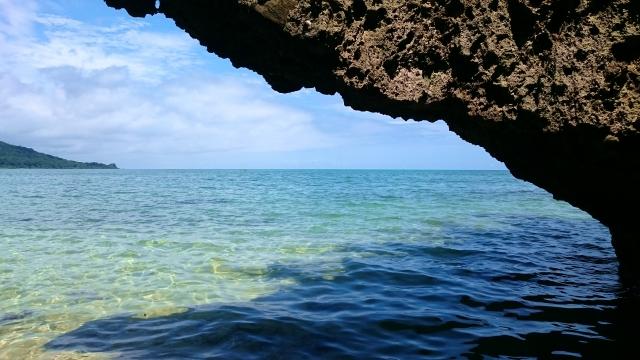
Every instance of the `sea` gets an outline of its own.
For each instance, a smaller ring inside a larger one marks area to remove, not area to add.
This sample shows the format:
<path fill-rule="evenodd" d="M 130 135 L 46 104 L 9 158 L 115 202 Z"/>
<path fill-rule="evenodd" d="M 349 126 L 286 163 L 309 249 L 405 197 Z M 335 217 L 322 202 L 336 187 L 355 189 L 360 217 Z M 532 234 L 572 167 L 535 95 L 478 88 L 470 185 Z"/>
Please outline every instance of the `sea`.
<path fill-rule="evenodd" d="M 640 300 L 637 287 L 620 278 L 608 230 L 586 213 L 503 171 L 287 170 L 0 170 L 0 359 L 400 359 L 587 358 L 637 355 Z"/>

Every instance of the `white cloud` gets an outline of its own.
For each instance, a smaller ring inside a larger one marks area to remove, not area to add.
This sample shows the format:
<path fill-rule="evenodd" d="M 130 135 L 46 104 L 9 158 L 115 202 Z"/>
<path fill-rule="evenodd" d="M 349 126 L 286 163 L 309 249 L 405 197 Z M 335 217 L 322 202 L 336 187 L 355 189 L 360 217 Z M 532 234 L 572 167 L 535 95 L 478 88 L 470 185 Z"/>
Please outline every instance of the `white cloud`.
<path fill-rule="evenodd" d="M 38 149 L 83 160 L 93 156 L 97 159 L 127 158 L 127 154 L 201 154 L 227 152 L 273 152 L 312 149 L 331 145 L 331 140 L 314 126 L 311 115 L 278 102 L 265 84 L 241 76 L 223 77 L 201 72 L 196 77 L 180 70 L 191 69 L 198 64 L 197 43 L 184 34 L 152 32 L 142 21 L 129 21 L 103 26 L 90 25 L 77 20 L 37 13 L 32 2 L 0 0 L 0 9 L 7 9 L 0 21 L 0 138 L 22 144 L 38 144 Z"/>
<path fill-rule="evenodd" d="M 12 37 L 24 35 L 30 31 L 34 18 L 36 7 L 35 1 L 29 0 L 20 1 L 12 0 L 0 0 L 0 33 L 4 36 L 12 36 Z"/>
<path fill-rule="evenodd" d="M 20 70 L 26 71 L 51 67 L 72 66 L 82 70 L 98 70 L 116 66 L 127 67 L 135 79 L 154 82 L 171 75 L 181 67 L 197 65 L 198 59 L 193 55 L 198 43 L 181 33 L 163 33 L 146 30 L 146 23 L 139 20 L 129 20 L 106 26 L 95 26 L 76 20 L 53 15 L 39 14 L 30 16 L 22 15 L 18 18 L 32 19 L 30 25 L 37 25 L 41 29 L 40 34 L 34 34 L 25 22 L 23 30 L 4 33 L 6 38 L 0 53 L 6 58 L 3 62 L 5 69 Z M 17 21 L 10 18 L 4 23 L 11 24 Z M 18 7 L 12 4 L 11 8 Z"/>
<path fill-rule="evenodd" d="M 1 96 L 0 101 L 0 127 L 5 135 L 27 143 L 39 142 L 44 149 L 65 146 L 64 153 L 80 155 L 95 152 L 95 145 L 99 143 L 109 148 L 112 153 L 132 152 L 145 153 L 201 153 L 229 151 L 263 152 L 300 150 L 330 145 L 330 140 L 322 133 L 314 128 L 311 118 L 308 114 L 262 99 L 261 90 L 250 84 L 212 77 L 205 79 L 183 79 L 161 83 L 151 90 L 131 79 L 126 68 L 116 67 L 86 72 L 73 67 L 43 69 L 38 74 L 40 82 L 28 84 L 9 74 L 0 75 Z"/>

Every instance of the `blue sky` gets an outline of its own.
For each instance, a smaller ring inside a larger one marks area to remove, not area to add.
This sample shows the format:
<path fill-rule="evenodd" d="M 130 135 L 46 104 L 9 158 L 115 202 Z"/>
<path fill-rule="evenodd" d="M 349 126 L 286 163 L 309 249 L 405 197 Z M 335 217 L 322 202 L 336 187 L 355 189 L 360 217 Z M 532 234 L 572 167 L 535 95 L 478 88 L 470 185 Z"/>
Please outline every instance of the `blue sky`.
<path fill-rule="evenodd" d="M 31 147 L 41 151 L 76 160 L 86 161 L 115 162 L 122 168 L 395 168 L 430 169 L 504 169 L 503 165 L 489 156 L 483 149 L 464 142 L 448 130 L 445 123 L 410 122 L 370 113 L 357 112 L 345 107 L 339 96 L 325 96 L 308 89 L 291 94 L 280 94 L 273 92 L 260 76 L 248 70 L 233 68 L 228 61 L 211 54 L 162 16 L 133 19 L 124 12 L 110 9 L 100 0 L 0 0 L 0 140 Z"/>

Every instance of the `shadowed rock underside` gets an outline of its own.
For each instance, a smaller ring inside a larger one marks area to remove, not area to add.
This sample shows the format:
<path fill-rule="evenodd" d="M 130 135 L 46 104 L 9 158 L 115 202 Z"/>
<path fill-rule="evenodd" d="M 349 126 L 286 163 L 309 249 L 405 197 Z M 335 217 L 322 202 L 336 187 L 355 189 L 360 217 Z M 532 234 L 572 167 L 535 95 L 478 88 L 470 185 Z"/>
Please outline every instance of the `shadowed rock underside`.
<path fill-rule="evenodd" d="M 289 92 L 308 87 L 325 94 L 341 93 L 346 105 L 356 109 L 416 120 L 445 120 L 451 129 L 465 140 L 483 147 L 493 156 L 506 164 L 514 176 L 531 182 L 549 191 L 556 197 L 587 211 L 611 229 L 613 244 L 624 268 L 637 270 L 640 259 L 640 228 L 637 223 L 640 186 L 640 2 L 635 0 L 306 0 L 161 0 L 157 9 L 155 0 L 104 0 L 112 7 L 126 9 L 133 16 L 163 13 L 208 49 L 239 67 L 247 67 L 261 74 L 277 92 Z"/>

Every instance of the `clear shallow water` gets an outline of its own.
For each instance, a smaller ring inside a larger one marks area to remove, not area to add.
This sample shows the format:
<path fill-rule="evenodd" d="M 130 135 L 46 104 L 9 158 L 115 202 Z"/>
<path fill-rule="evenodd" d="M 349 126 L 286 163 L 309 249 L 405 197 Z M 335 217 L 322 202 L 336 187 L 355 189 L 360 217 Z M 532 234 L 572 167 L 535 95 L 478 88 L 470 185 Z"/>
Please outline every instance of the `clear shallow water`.
<path fill-rule="evenodd" d="M 607 230 L 584 213 L 503 172 L 361 171 L 43 171 L 12 170 L 0 172 L 0 359 L 42 358 L 47 359 L 103 358 L 142 359 L 183 358 L 382 358 L 540 356 L 561 357 L 610 355 L 633 343 L 639 302 L 637 292 L 620 283 Z"/>

